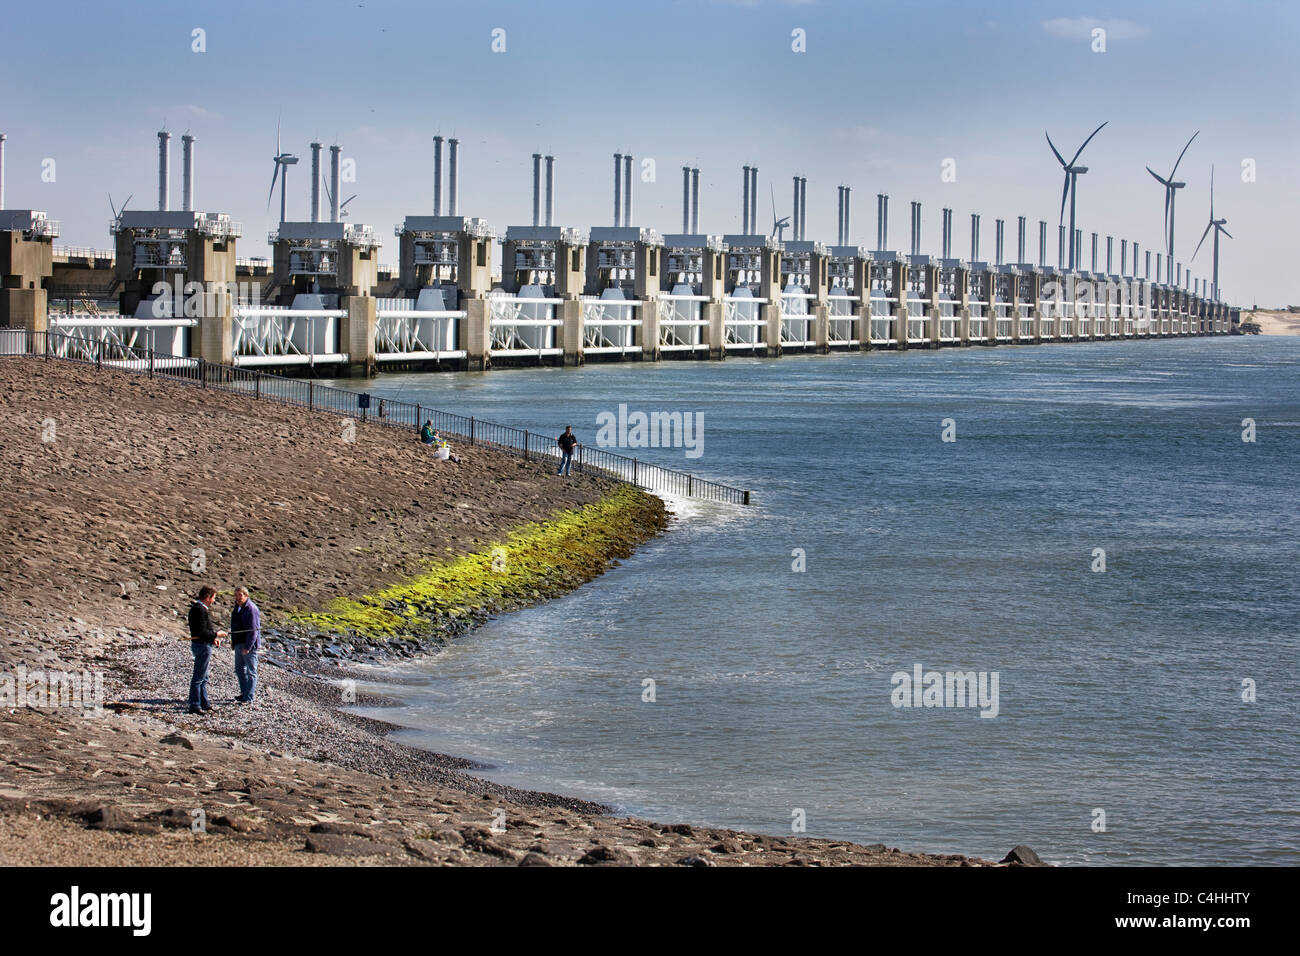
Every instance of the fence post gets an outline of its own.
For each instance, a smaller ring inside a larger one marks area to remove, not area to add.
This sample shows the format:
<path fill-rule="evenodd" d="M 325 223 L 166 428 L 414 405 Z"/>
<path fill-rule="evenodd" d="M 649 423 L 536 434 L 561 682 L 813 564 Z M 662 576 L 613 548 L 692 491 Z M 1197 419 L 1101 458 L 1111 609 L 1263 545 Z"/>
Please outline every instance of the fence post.
<path fill-rule="evenodd" d="M 688 497 L 693 496 L 693 475 L 689 474 L 687 476 L 688 481 L 687 482 L 688 487 L 687 492 Z"/>
<path fill-rule="evenodd" d="M 102 366 L 102 360 L 103 342 L 101 340 L 96 342 L 96 369 L 100 370 Z"/>
<path fill-rule="evenodd" d="M 308 384 L 309 409 L 310 408 L 314 407 L 314 383 L 309 379 Z"/>
<path fill-rule="evenodd" d="M 750 503 L 750 490 L 745 490 L 743 494 L 743 502 L 747 507 Z"/>
<path fill-rule="evenodd" d="M 206 360 L 201 358 L 199 361 L 199 374 L 201 387 L 206 388 L 207 386 L 206 377 L 206 366 L 207 364 Z"/>
<path fill-rule="evenodd" d="M 259 372 L 254 372 L 255 397 L 260 400 L 260 381 L 263 374 Z"/>
<path fill-rule="evenodd" d="M 580 474 L 584 473 L 584 447 L 580 444 L 578 447 L 578 466 Z"/>
<path fill-rule="evenodd" d="M 635 456 L 633 459 L 632 484 L 638 484 L 638 460 Z"/>
<path fill-rule="evenodd" d="M 525 439 L 523 448 L 525 461 L 529 459 L 529 432 L 525 429 L 524 435 Z"/>
<path fill-rule="evenodd" d="M 151 348 L 149 355 L 149 375 L 151 379 L 154 378 L 155 366 L 155 351 Z"/>
<path fill-rule="evenodd" d="M 422 417 L 422 407 L 418 402 L 416 406 L 415 425 L 417 429 L 422 428 L 422 424 L 419 419 Z"/>
<path fill-rule="evenodd" d="M 475 417 L 471 415 L 470 421 L 469 442 L 471 446 L 475 443 Z"/>

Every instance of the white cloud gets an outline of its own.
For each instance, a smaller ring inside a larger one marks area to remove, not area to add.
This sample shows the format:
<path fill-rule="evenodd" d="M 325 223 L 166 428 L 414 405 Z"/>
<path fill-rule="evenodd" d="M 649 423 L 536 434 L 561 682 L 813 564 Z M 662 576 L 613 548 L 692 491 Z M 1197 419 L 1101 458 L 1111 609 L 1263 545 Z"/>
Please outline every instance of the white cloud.
<path fill-rule="evenodd" d="M 1150 32 L 1149 28 L 1132 21 L 1121 19 L 1104 20 L 1090 17 L 1068 18 L 1061 17 L 1043 21 L 1041 25 L 1048 34 L 1058 38 L 1077 40 L 1088 40 L 1092 38 L 1093 30 L 1100 27 L 1105 30 L 1108 38 L 1114 40 L 1124 40 L 1137 39 L 1147 36 Z"/>
<path fill-rule="evenodd" d="M 192 103 L 176 104 L 156 110 L 165 117 L 176 117 L 215 122 L 224 120 L 223 114 Z"/>

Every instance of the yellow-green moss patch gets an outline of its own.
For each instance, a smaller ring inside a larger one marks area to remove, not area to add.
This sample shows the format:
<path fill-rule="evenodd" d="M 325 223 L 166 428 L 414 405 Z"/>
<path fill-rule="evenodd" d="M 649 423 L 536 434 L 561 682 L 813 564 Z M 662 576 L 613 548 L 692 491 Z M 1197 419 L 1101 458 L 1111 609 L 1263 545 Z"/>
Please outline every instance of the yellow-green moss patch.
<path fill-rule="evenodd" d="M 361 597 L 338 597 L 316 612 L 299 611 L 291 619 L 312 629 L 337 634 L 349 633 L 372 638 L 422 638 L 437 628 L 467 616 L 477 617 L 537 602 L 567 592 L 603 572 L 612 560 L 629 556 L 638 544 L 661 531 L 666 521 L 661 500 L 628 486 L 620 486 L 598 501 L 580 508 L 557 511 L 547 521 L 527 523 L 511 531 L 505 539 L 469 554 L 432 561 L 424 574 Z"/>

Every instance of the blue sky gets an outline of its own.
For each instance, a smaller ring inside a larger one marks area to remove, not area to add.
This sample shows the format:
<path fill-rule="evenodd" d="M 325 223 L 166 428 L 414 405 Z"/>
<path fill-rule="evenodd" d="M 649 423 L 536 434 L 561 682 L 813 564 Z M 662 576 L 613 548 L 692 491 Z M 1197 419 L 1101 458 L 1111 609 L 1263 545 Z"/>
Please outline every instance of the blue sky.
<path fill-rule="evenodd" d="M 938 253 L 940 208 L 953 207 L 956 253 L 968 254 L 970 212 L 982 213 L 984 257 L 992 258 L 994 219 L 1006 218 L 1010 258 L 1017 215 L 1028 216 L 1034 252 L 1038 218 L 1050 221 L 1053 258 L 1062 175 L 1043 138 L 1044 127 L 1067 156 L 1100 121 L 1111 123 L 1089 146 L 1079 190 L 1080 227 L 1155 248 L 1162 244 L 1163 192 L 1142 167 L 1166 173 L 1191 132 L 1201 131 L 1179 170 L 1177 257 L 1187 262 L 1208 217 L 1210 166 L 1216 165 L 1216 210 L 1236 239 L 1224 243 L 1220 276 L 1226 297 L 1245 303 L 1300 303 L 1300 282 L 1293 264 L 1300 196 L 1297 59 L 1300 5 L 1262 2 L 1053 3 L 682 1 L 674 2 L 320 2 L 311 3 L 31 4 L 8 12 L 0 78 L 0 132 L 6 133 L 6 205 L 43 209 L 63 223 L 63 244 L 108 246 L 109 195 L 145 209 L 156 201 L 156 132 L 164 122 L 173 133 L 172 198 L 180 206 L 180 132 L 197 135 L 196 205 L 243 221 L 240 255 L 261 255 L 279 209 L 266 210 L 278 116 L 284 147 L 303 158 L 290 175 L 289 219 L 307 219 L 309 141 L 338 142 L 357 167 L 352 221 L 372 223 L 385 240 L 384 261 L 397 259 L 392 226 L 408 214 L 432 211 L 432 134 L 457 135 L 462 141 L 460 210 L 503 228 L 531 220 L 531 153 L 556 154 L 558 221 L 584 227 L 612 222 L 611 153 L 620 150 L 656 160 L 657 180 L 635 186 L 636 223 L 672 233 L 680 228 L 681 164 L 701 166 L 701 230 L 739 232 L 741 165 L 759 165 L 761 218 L 771 219 L 770 185 L 781 216 L 790 213 L 790 176 L 808 177 L 810 237 L 834 240 L 837 184 L 854 187 L 853 242 L 874 246 L 876 192 L 891 194 L 891 247 L 907 249 L 908 201 L 924 202 L 924 247 Z M 1106 28 L 1106 52 L 1092 52 L 1091 29 Z M 1208 240 L 1196 262 L 1196 275 L 1209 274 Z M 192 52 L 193 29 L 206 32 L 206 53 Z M 956 160 L 956 182 L 940 181 L 946 158 Z M 506 52 L 491 52 L 495 28 L 505 29 Z M 806 32 L 806 53 L 791 50 L 794 29 Z M 1256 182 L 1241 181 L 1244 159 L 1255 160 Z M 45 159 L 55 159 L 55 182 L 41 181 Z"/>

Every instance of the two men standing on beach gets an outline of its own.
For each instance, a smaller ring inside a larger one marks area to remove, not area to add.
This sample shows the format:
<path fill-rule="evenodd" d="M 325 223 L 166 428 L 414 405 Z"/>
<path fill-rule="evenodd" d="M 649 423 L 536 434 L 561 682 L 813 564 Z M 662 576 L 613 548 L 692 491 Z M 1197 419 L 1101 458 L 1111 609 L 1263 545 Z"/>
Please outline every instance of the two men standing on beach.
<path fill-rule="evenodd" d="M 211 608 L 216 596 L 215 588 L 204 585 L 187 614 L 194 664 L 189 693 L 189 714 L 201 714 L 212 709 L 207 691 L 212 650 L 229 634 L 235 657 L 235 670 L 240 690 L 237 702 L 250 703 L 254 700 L 257 676 L 257 655 L 260 645 L 260 610 L 250 599 L 247 589 L 241 586 L 234 591 L 235 605 L 232 610 L 230 632 L 216 629 L 211 618 Z"/>

